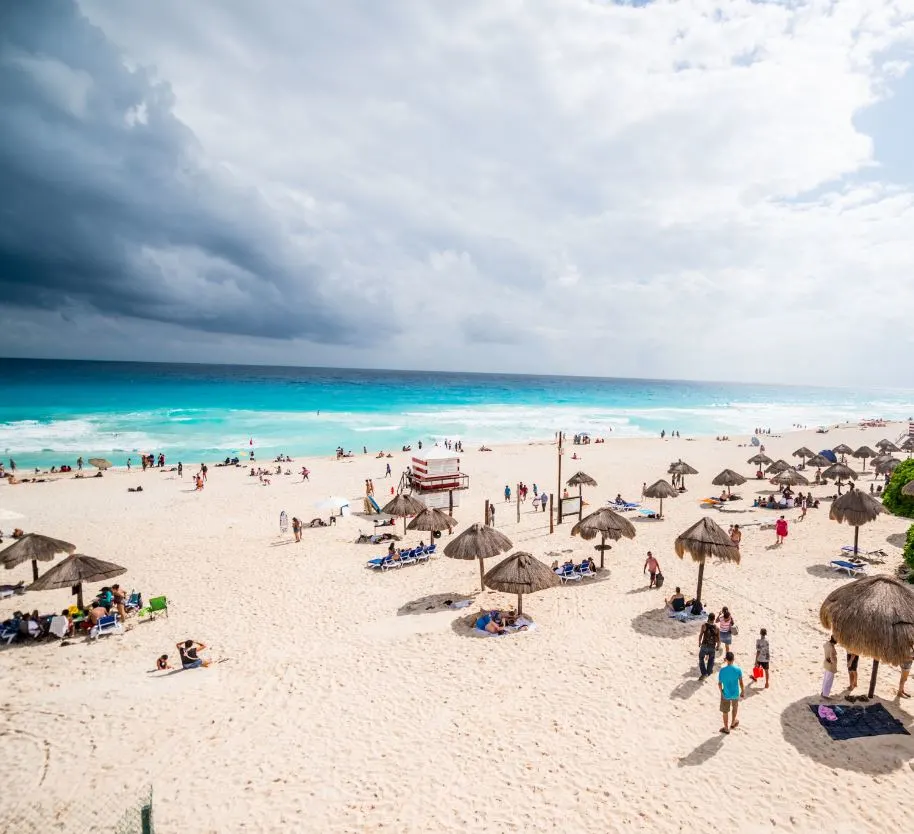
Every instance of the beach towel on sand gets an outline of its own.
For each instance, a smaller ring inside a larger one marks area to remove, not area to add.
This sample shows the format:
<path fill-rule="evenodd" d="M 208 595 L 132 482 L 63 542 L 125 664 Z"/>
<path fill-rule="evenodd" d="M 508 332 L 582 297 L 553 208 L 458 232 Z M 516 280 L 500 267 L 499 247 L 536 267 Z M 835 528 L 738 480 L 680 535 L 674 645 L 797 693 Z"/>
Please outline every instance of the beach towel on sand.
<path fill-rule="evenodd" d="M 892 716 L 881 703 L 864 707 L 847 707 L 839 705 L 810 704 L 810 709 L 833 740 L 846 740 L 892 734 L 910 735 L 900 721 Z"/>
<path fill-rule="evenodd" d="M 473 631 L 475 635 L 483 637 L 501 637 L 533 630 L 537 627 L 535 623 L 525 618 L 519 618 L 516 622 L 516 626 L 509 626 L 503 634 L 498 634 L 486 631 L 482 629 L 474 628 Z M 527 628 L 520 628 L 523 626 Z"/>

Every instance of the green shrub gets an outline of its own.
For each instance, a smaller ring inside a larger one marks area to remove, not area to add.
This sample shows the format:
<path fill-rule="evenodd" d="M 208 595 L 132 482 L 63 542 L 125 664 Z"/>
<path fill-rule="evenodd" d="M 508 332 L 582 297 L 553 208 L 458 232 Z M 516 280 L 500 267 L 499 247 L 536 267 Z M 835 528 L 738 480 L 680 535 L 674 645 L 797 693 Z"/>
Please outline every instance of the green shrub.
<path fill-rule="evenodd" d="M 914 524 L 909 529 L 907 533 L 906 541 L 903 552 L 903 558 L 905 563 L 908 568 L 908 581 L 914 581 Z"/>
<path fill-rule="evenodd" d="M 910 518 L 914 518 L 914 496 L 906 496 L 901 493 L 902 487 L 910 481 L 914 481 L 914 457 L 901 463 L 895 470 L 889 483 L 886 487 L 883 494 L 883 504 L 886 510 L 892 514 Z"/>

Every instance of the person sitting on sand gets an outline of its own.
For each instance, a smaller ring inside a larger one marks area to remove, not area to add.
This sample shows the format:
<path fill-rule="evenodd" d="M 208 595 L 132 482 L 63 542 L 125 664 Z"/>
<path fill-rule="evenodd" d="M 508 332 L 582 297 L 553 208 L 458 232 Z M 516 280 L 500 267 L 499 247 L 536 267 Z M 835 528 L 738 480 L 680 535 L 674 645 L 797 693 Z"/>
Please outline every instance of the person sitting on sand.
<path fill-rule="evenodd" d="M 491 611 L 485 613 L 476 620 L 475 627 L 480 630 L 495 634 L 503 634 L 505 631 L 502 621 L 501 615 L 499 611 Z"/>
<path fill-rule="evenodd" d="M 591 572 L 596 573 L 598 569 L 594 560 L 592 557 L 588 557 L 583 564 L 586 564 Z"/>
<path fill-rule="evenodd" d="M 169 670 L 173 668 L 169 663 L 167 654 L 163 654 L 158 658 L 156 662 L 156 666 L 157 670 L 162 671 Z"/>
<path fill-rule="evenodd" d="M 687 604 L 685 597 L 682 593 L 680 587 L 677 586 L 673 595 L 665 601 L 667 607 L 674 612 L 681 612 L 685 611 Z"/>
<path fill-rule="evenodd" d="M 181 659 L 182 667 L 185 670 L 208 666 L 211 662 L 198 656 L 198 652 L 208 648 L 203 644 L 187 638 L 183 643 L 176 644 Z"/>
<path fill-rule="evenodd" d="M 554 560 L 551 566 L 551 570 L 555 571 L 559 570 L 559 564 L 557 559 L 555 560 Z"/>

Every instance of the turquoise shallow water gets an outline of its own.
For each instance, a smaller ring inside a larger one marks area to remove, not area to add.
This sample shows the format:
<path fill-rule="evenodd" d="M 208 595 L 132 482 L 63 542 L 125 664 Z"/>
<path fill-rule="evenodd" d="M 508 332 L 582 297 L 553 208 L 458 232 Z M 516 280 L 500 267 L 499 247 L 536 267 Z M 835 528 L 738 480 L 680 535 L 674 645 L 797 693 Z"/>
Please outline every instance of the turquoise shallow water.
<path fill-rule="evenodd" d="M 24 467 L 71 462 L 78 456 L 106 456 L 118 465 L 140 452 L 164 452 L 170 460 L 216 460 L 233 453 L 246 454 L 251 439 L 261 460 L 282 452 L 290 454 L 331 454 L 338 444 L 352 450 L 400 448 L 403 444 L 449 437 L 479 444 L 551 438 L 557 429 L 608 436 L 656 436 L 663 429 L 693 434 L 745 433 L 760 425 L 780 430 L 797 423 L 810 426 L 869 417 L 906 420 L 914 411 L 914 391 L 888 389 L 868 390 L 649 380 L 213 365 L 194 365 L 2 359 L 0 363 L 0 455 Z"/>

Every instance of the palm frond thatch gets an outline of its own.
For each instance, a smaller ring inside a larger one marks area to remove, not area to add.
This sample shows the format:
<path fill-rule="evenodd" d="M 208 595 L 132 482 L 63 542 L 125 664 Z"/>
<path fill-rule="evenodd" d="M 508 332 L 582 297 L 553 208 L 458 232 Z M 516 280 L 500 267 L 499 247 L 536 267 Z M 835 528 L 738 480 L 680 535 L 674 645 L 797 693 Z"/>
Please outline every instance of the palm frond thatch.
<path fill-rule="evenodd" d="M 891 453 L 901 451 L 901 449 L 893 442 L 887 439 L 883 439 L 874 445 L 884 453 Z"/>
<path fill-rule="evenodd" d="M 411 496 L 399 493 L 382 508 L 381 512 L 396 517 L 403 517 L 416 515 L 425 509 L 425 505 L 421 502 Z"/>
<path fill-rule="evenodd" d="M 419 531 L 427 531 L 431 532 L 448 530 L 449 531 L 457 526 L 457 521 L 451 516 L 436 508 L 427 507 L 420 511 L 407 525 L 407 529 Z"/>
<path fill-rule="evenodd" d="M 852 456 L 856 458 L 860 458 L 867 459 L 875 457 L 877 453 L 872 449 L 865 445 L 863 445 L 853 452 Z"/>
<path fill-rule="evenodd" d="M 909 585 L 886 574 L 858 579 L 836 589 L 827 596 L 820 609 L 820 621 L 849 652 L 892 664 L 900 664 L 909 660 L 914 639 L 914 592 Z"/>
<path fill-rule="evenodd" d="M 788 485 L 792 486 L 801 485 L 809 485 L 808 479 L 792 467 L 775 475 L 771 480 L 778 485 Z"/>
<path fill-rule="evenodd" d="M 698 474 L 698 470 L 694 469 L 691 465 L 681 460 L 671 464 L 668 470 L 668 474 L 689 475 L 694 475 Z"/>
<path fill-rule="evenodd" d="M 486 559 L 507 552 L 513 545 L 509 538 L 495 528 L 478 522 L 473 524 L 458 535 L 445 546 L 443 551 L 445 556 L 460 560 Z"/>
<path fill-rule="evenodd" d="M 855 527 L 859 527 L 875 520 L 884 510 L 883 505 L 867 493 L 859 489 L 851 489 L 832 502 L 829 514 L 829 518 L 840 523 L 846 523 Z"/>
<path fill-rule="evenodd" d="M 528 553 L 520 551 L 509 556 L 486 573 L 483 578 L 484 586 L 499 591 L 518 594 L 517 614 L 522 614 L 523 594 L 529 594 L 559 585 L 561 581 L 554 571 L 545 564 Z"/>
<path fill-rule="evenodd" d="M 72 554 L 76 549 L 75 545 L 65 541 L 34 533 L 28 533 L 17 540 L 0 552 L 0 561 L 8 570 L 28 561 L 51 561 L 58 555 L 62 553 Z"/>
<path fill-rule="evenodd" d="M 712 479 L 712 484 L 719 486 L 737 486 L 746 483 L 747 479 L 738 473 L 730 469 L 725 469 Z"/>
<path fill-rule="evenodd" d="M 820 468 L 832 465 L 832 461 L 820 454 L 816 454 L 811 458 L 806 461 L 806 466 Z"/>
<path fill-rule="evenodd" d="M 902 487 L 901 492 L 903 495 L 910 496 L 914 496 L 914 480 L 908 482 Z"/>
<path fill-rule="evenodd" d="M 838 444 L 837 446 L 833 447 L 832 451 L 837 455 L 844 455 L 853 454 L 853 449 L 845 444 Z"/>
<path fill-rule="evenodd" d="M 875 468 L 878 474 L 883 474 L 893 472 L 901 463 L 901 461 L 895 457 L 889 456 L 888 458 L 881 461 L 877 464 L 875 464 Z"/>
<path fill-rule="evenodd" d="M 856 480 L 857 476 L 857 472 L 844 464 L 840 463 L 834 463 L 822 472 L 822 477 L 828 479 L 840 480 L 847 479 L 852 479 Z"/>
<path fill-rule="evenodd" d="M 909 452 L 914 451 L 914 436 L 910 436 L 904 441 L 903 441 L 900 447 L 900 451 L 904 451 Z"/>
<path fill-rule="evenodd" d="M 678 497 L 679 493 L 668 481 L 661 479 L 646 487 L 643 492 L 644 497 L 659 499 Z"/>
<path fill-rule="evenodd" d="M 774 461 L 764 453 L 759 453 L 747 459 L 747 463 L 761 466 L 770 464 Z"/>
<path fill-rule="evenodd" d="M 778 459 L 778 460 L 770 464 L 765 471 L 770 474 L 779 474 L 779 473 L 792 468 L 791 465 L 782 459 Z"/>
<path fill-rule="evenodd" d="M 814 457 L 816 453 L 804 446 L 799 448 L 792 453 L 792 456 L 799 457 L 803 459 L 810 458 Z"/>
<path fill-rule="evenodd" d="M 701 563 L 712 557 L 738 564 L 740 560 L 739 548 L 733 543 L 727 533 L 715 522 L 710 518 L 706 516 L 678 536 L 674 544 L 675 551 L 680 558 L 684 558 L 684 554 L 689 554 L 693 561 Z"/>
<path fill-rule="evenodd" d="M 592 540 L 598 535 L 615 540 L 625 537 L 631 539 L 635 537 L 636 531 L 631 522 L 608 507 L 603 507 L 585 517 L 572 527 L 571 535 L 579 535 L 586 540 Z"/>
<path fill-rule="evenodd" d="M 579 471 L 566 481 L 568 486 L 580 486 L 584 485 L 589 486 L 598 486 L 597 481 L 587 474 Z"/>

